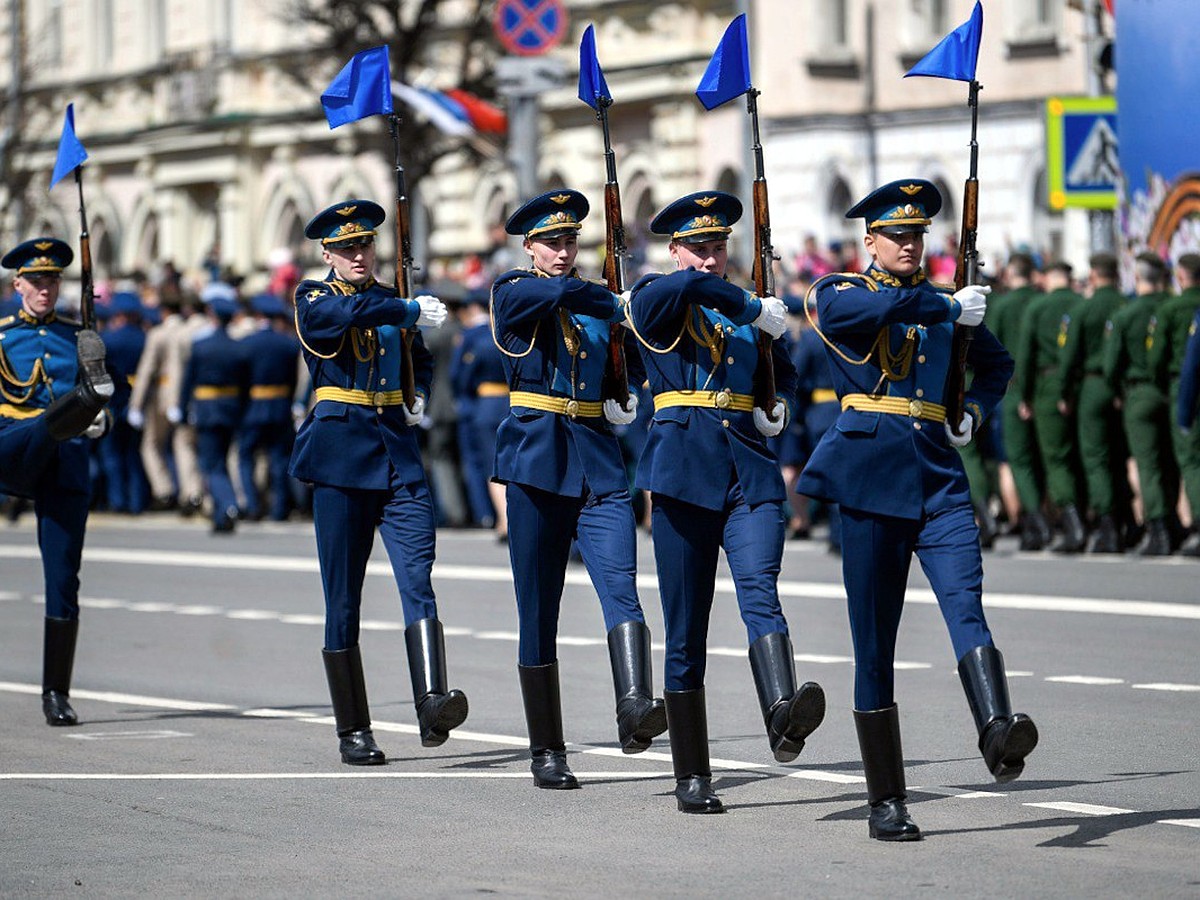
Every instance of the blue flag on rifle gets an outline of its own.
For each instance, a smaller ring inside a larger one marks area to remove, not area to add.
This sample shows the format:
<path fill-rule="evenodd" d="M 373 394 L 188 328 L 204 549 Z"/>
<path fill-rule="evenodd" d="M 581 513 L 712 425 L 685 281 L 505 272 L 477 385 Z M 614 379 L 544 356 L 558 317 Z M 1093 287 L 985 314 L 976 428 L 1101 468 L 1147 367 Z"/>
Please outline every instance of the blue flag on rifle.
<path fill-rule="evenodd" d="M 712 56 L 696 90 L 696 95 L 707 110 L 711 110 L 751 90 L 751 79 L 746 17 L 744 13 L 736 17 L 728 27 Z"/>
<path fill-rule="evenodd" d="M 384 45 L 359 52 L 350 59 L 321 96 L 321 102 L 331 129 L 375 114 L 389 114 L 393 112 L 393 105 L 388 47 Z"/>
<path fill-rule="evenodd" d="M 578 93 L 579 99 L 598 111 L 600 98 L 611 100 L 612 98 L 597 57 L 593 24 L 589 24 L 583 35 L 580 46 L 580 68 Z"/>
<path fill-rule="evenodd" d="M 69 103 L 66 110 L 65 119 L 50 185 L 51 189 L 63 178 L 70 174 L 88 158 L 87 152 L 76 136 L 74 120 L 73 103 Z"/>
<path fill-rule="evenodd" d="M 977 63 L 983 28 L 983 11 L 981 2 L 977 0 L 970 19 L 950 33 L 908 71 L 905 76 L 929 76 L 970 82 L 975 80 Z"/>

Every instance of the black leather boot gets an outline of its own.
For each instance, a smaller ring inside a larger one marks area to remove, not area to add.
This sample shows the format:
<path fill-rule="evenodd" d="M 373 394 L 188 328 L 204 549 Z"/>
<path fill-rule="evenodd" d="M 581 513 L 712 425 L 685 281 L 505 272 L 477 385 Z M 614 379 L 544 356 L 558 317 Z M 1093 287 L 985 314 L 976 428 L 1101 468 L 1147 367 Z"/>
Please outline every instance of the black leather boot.
<path fill-rule="evenodd" d="M 1196 530 L 1197 525 L 1193 524 L 1193 529 L 1183 542 L 1178 552 L 1181 556 L 1190 557 L 1200 557 L 1200 531 Z"/>
<path fill-rule="evenodd" d="M 1098 520 L 1094 538 L 1089 549 L 1089 553 L 1122 553 L 1124 549 L 1121 538 L 1121 533 L 1117 526 L 1115 518 L 1110 514 L 1104 514 Z"/>
<path fill-rule="evenodd" d="M 777 632 L 760 637 L 749 648 L 750 663 L 771 749 L 775 760 L 784 763 L 794 761 L 803 748 L 806 739 L 822 722 L 825 712 L 825 697 L 822 689 L 817 683 L 807 682 L 797 690 L 795 686 L 794 659 L 790 636 L 781 632 Z"/>
<path fill-rule="evenodd" d="M 980 548 L 986 550 L 994 547 L 995 540 L 999 533 L 999 526 L 987 503 L 974 504 L 974 509 L 979 531 Z"/>
<path fill-rule="evenodd" d="M 1046 519 L 1038 509 L 1024 513 L 1019 548 L 1023 551 L 1038 551 L 1044 549 L 1050 542 L 1052 534 Z"/>
<path fill-rule="evenodd" d="M 652 665 L 650 631 L 644 623 L 630 620 L 619 624 L 608 633 L 608 645 L 613 676 L 619 741 L 623 752 L 627 754 L 639 753 L 649 748 L 653 738 L 667 730 L 666 710 L 663 701 L 652 696 Z"/>
<path fill-rule="evenodd" d="M 562 722 L 558 667 L 557 661 L 548 665 L 534 666 L 518 666 L 519 676 L 531 750 L 531 770 L 537 787 L 548 789 L 575 789 L 581 787 L 567 764 Z"/>
<path fill-rule="evenodd" d="M 1063 506 L 1060 523 L 1063 533 L 1059 543 L 1052 549 L 1057 553 L 1070 554 L 1082 552 L 1086 546 L 1087 533 L 1078 510 L 1074 504 L 1069 503 Z"/>
<path fill-rule="evenodd" d="M 108 404 L 114 394 L 114 384 L 105 367 L 105 347 L 99 334 L 93 330 L 87 329 L 79 331 L 77 338 L 78 376 L 76 387 L 51 403 L 44 416 L 49 433 L 53 439 L 61 441 L 76 437 L 84 433 L 98 415 Z"/>
<path fill-rule="evenodd" d="M 663 691 L 667 713 L 674 774 L 676 779 L 675 795 L 679 811 L 694 814 L 708 814 L 725 813 L 723 805 L 711 786 L 711 768 L 709 760 L 705 691 L 701 688 L 689 691 Z"/>
<path fill-rule="evenodd" d="M 1023 772 L 1025 758 L 1036 746 L 1038 739 L 1037 729 L 1030 717 L 1024 714 L 1012 714 L 1002 654 L 993 646 L 980 646 L 969 651 L 959 660 L 958 670 L 979 734 L 979 747 L 988 768 L 998 782 L 1011 782 Z"/>
<path fill-rule="evenodd" d="M 330 691 L 342 761 L 349 765 L 377 765 L 386 763 L 385 755 L 375 743 L 370 725 L 369 709 L 362 666 L 360 649 L 357 645 L 340 651 L 322 650 L 328 684 Z"/>
<path fill-rule="evenodd" d="M 905 803 L 907 799 L 897 705 L 871 711 L 854 711 L 855 724 L 866 777 L 868 799 L 870 807 L 869 834 L 871 838 L 883 841 L 914 841 L 922 839 L 920 831 L 909 815 Z"/>
<path fill-rule="evenodd" d="M 78 717 L 69 702 L 69 695 L 78 629 L 78 621 L 50 617 L 46 617 L 44 631 L 43 677 L 42 707 L 48 726 L 72 726 L 78 724 Z"/>
<path fill-rule="evenodd" d="M 1165 517 L 1148 520 L 1146 527 L 1146 538 L 1139 551 L 1139 555 L 1146 556 L 1167 556 L 1172 554 L 1172 546 L 1170 534 Z"/>
<path fill-rule="evenodd" d="M 443 629 L 439 620 L 431 617 L 419 620 L 406 628 L 405 635 L 407 653 L 422 747 L 436 747 L 445 742 L 450 731 L 463 723 L 468 715 L 468 699 L 461 690 L 448 690 Z"/>

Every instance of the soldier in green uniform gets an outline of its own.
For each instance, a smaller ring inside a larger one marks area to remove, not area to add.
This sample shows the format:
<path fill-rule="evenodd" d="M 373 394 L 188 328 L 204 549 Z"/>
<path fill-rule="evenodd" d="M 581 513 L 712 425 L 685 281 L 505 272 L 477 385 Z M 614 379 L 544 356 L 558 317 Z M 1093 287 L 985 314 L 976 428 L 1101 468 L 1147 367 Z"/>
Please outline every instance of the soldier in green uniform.
<path fill-rule="evenodd" d="M 1184 355 L 1191 325 L 1200 304 L 1200 254 L 1184 254 L 1177 262 L 1175 271 L 1181 294 L 1164 301 L 1159 309 L 1156 333 L 1147 353 L 1153 379 L 1159 388 L 1167 391 L 1173 418 L 1177 406 Z M 1200 530 L 1196 527 L 1200 514 L 1200 430 L 1185 434 L 1177 427 L 1171 427 L 1174 454 L 1182 477 L 1183 486 L 1192 514 L 1192 532 L 1180 552 L 1189 556 L 1200 556 Z"/>
<path fill-rule="evenodd" d="M 1146 540 L 1138 552 L 1150 556 L 1169 555 L 1172 551 L 1169 521 L 1178 492 L 1179 477 L 1171 447 L 1170 424 L 1166 393 L 1154 380 L 1148 357 L 1157 337 L 1158 315 L 1166 299 L 1167 267 L 1154 253 L 1142 253 L 1137 257 L 1135 276 L 1136 298 L 1116 313 L 1106 326 L 1109 331 L 1104 360 L 1104 376 L 1122 400 L 1123 421 L 1127 439 L 1137 466 L 1146 528 Z"/>
<path fill-rule="evenodd" d="M 1095 532 L 1090 551 L 1096 553 L 1120 553 L 1124 550 L 1121 527 L 1128 516 L 1128 486 L 1125 474 L 1127 455 L 1123 431 L 1112 388 L 1103 376 L 1106 325 L 1127 302 L 1117 287 L 1119 274 L 1117 257 L 1109 253 L 1097 253 L 1091 257 L 1089 278 L 1092 294 L 1079 305 L 1070 323 L 1060 355 L 1061 382 L 1060 407 L 1075 412 L 1080 458 L 1086 482 L 1090 510 L 1095 520 Z"/>
<path fill-rule="evenodd" d="M 1041 512 L 1042 472 L 1032 420 L 1022 418 L 1019 413 L 1021 392 L 1018 373 L 1002 401 L 1001 420 L 1003 452 L 1022 510 L 1020 550 L 1041 550 L 1050 542 L 1050 530 Z M 1004 281 L 1009 290 L 989 302 L 985 323 L 1011 354 L 1015 355 L 1022 317 L 1027 307 L 1037 295 L 1037 289 L 1033 282 L 1035 271 L 1034 261 L 1027 253 L 1019 252 L 1012 254 L 1005 268 Z"/>
<path fill-rule="evenodd" d="M 1086 533 L 1079 510 L 1077 471 L 1078 446 L 1074 415 L 1059 406 L 1062 389 L 1062 374 L 1059 363 L 1060 350 L 1065 345 L 1073 316 L 1082 300 L 1071 288 L 1072 269 L 1069 263 L 1058 261 L 1044 271 L 1044 294 L 1030 303 L 1021 319 L 1021 329 L 1015 354 L 1021 400 L 1020 413 L 1024 419 L 1032 411 L 1038 446 L 1046 473 L 1046 493 L 1051 504 L 1061 513 L 1062 540 L 1052 549 L 1064 553 L 1082 552 L 1086 544 Z"/>

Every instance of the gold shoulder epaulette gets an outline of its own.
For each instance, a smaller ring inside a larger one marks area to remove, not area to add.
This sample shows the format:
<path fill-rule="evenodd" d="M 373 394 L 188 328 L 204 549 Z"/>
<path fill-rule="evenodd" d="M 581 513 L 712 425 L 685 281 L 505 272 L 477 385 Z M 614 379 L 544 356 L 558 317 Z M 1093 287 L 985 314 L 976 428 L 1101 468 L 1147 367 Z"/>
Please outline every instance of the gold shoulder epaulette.
<path fill-rule="evenodd" d="M 4 329 L 12 326 L 17 320 L 18 318 L 15 314 L 0 318 L 0 329 Z"/>
<path fill-rule="evenodd" d="M 842 273 L 831 273 L 822 277 L 819 281 L 832 283 L 835 289 L 839 291 L 855 286 L 861 286 L 873 291 L 879 290 L 879 285 L 877 281 L 867 274 L 861 273 L 844 272 Z"/>

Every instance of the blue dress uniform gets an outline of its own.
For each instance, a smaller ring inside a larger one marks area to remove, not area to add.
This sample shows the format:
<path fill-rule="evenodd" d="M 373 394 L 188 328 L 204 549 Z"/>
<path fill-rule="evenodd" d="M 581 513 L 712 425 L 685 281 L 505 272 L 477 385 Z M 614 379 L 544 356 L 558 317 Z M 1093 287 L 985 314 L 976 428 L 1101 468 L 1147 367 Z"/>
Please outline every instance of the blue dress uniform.
<path fill-rule="evenodd" d="M 201 332 L 194 341 L 188 361 L 181 392 L 181 407 L 185 420 L 195 426 L 198 458 L 212 501 L 212 531 L 217 534 L 234 532 L 238 511 L 237 498 L 228 468 L 228 454 L 245 409 L 249 384 L 249 361 L 241 344 L 228 334 L 228 324 L 237 311 L 236 301 L 213 295 L 208 306 L 216 321 L 209 333 Z"/>
<path fill-rule="evenodd" d="M 141 432 L 132 427 L 127 420 L 129 391 L 122 391 L 109 407 L 114 421 L 108 433 L 99 443 L 98 449 L 105 477 L 108 509 L 114 512 L 139 514 L 145 509 L 148 498 L 148 487 L 140 456 Z M 122 324 L 107 328 L 101 336 L 105 344 L 107 362 L 118 382 L 132 387 L 147 338 L 141 324 L 143 308 L 137 294 L 130 292 L 118 292 L 110 300 L 110 312 L 123 318 Z"/>
<path fill-rule="evenodd" d="M 946 431 L 945 384 L 952 362 L 953 323 L 962 313 L 960 302 L 926 281 L 917 257 L 914 271 L 900 276 L 873 266 L 863 275 L 828 275 L 817 288 L 818 316 L 842 411 L 814 453 L 798 484 L 801 493 L 840 504 L 842 512 L 844 575 L 855 654 L 855 717 L 867 778 L 872 837 L 888 840 L 919 840 L 919 831 L 907 816 L 898 713 L 893 698 L 894 649 L 911 558 L 916 553 L 937 597 L 951 635 L 961 677 L 980 732 L 980 749 L 997 780 L 1015 778 L 1038 737 L 1029 717 L 1010 713 L 1002 656 L 994 646 L 981 606 L 982 559 L 964 466 Z M 873 241 L 906 240 L 923 231 L 942 203 L 934 184 L 914 178 L 884 185 L 852 208 L 846 217 L 864 217 Z M 967 362 L 975 374 L 963 406 L 976 430 L 1001 399 L 1014 368 L 1011 358 L 986 327 L 975 327 Z"/>
<path fill-rule="evenodd" d="M 777 761 L 792 761 L 824 715 L 824 696 L 819 686 L 810 682 L 796 689 L 791 641 L 777 591 L 787 519 L 785 489 L 777 460 L 768 448 L 754 414 L 754 391 L 759 359 L 757 326 L 766 302 L 714 273 L 687 268 L 665 275 L 646 275 L 632 289 L 629 316 L 645 364 L 656 410 L 636 473 L 636 486 L 651 492 L 654 548 L 666 628 L 665 688 L 679 806 L 685 812 L 722 812 L 722 808 L 710 785 L 704 688 L 707 636 L 719 550 L 726 552 L 750 646 L 749 656 L 771 749 Z M 666 207 L 650 224 L 652 233 L 670 235 L 673 244 L 724 242 L 743 210 L 739 201 L 727 193 L 711 192 L 688 195 Z M 770 343 L 778 397 L 790 417 L 796 390 L 796 374 L 782 341 Z"/>
<path fill-rule="evenodd" d="M 505 272 L 493 285 L 491 310 L 496 344 L 502 352 L 511 408 L 497 431 L 494 478 L 506 486 L 510 552 L 519 617 L 519 674 L 529 734 L 535 785 L 547 788 L 579 787 L 567 764 L 563 742 L 556 640 L 560 604 L 572 538 L 576 539 L 599 598 L 607 631 L 617 705 L 618 737 L 625 753 L 643 752 L 667 726 L 662 701 L 652 699 L 650 639 L 636 590 L 636 528 L 621 451 L 606 417 L 603 393 L 611 324 L 622 319 L 621 302 L 605 286 L 578 278 L 574 269 L 553 278 L 533 267 Z M 513 214 L 506 224 L 507 233 L 525 236 L 525 248 L 532 258 L 537 247 L 558 246 L 573 259 L 576 235 L 590 206 L 577 191 L 557 190 L 532 199 Z M 637 367 L 628 380 L 640 381 Z"/>
<path fill-rule="evenodd" d="M 80 435 L 99 436 L 104 426 L 95 422 L 114 393 L 113 379 L 104 366 L 104 344 L 97 333 L 56 315 L 52 299 L 37 316 L 24 304 L 0 321 L 0 493 L 32 499 L 38 522 L 38 540 L 45 580 L 45 616 L 42 709 L 50 726 L 75 725 L 78 719 L 68 700 L 79 620 L 79 571 L 89 505 L 88 447 Z M 61 271 L 74 259 L 69 245 L 54 238 L 35 238 L 14 248 L 0 260 L 2 267 L 16 270 L 19 285 L 42 299 L 51 290 L 56 298 Z"/>
<path fill-rule="evenodd" d="M 295 438 L 292 406 L 297 386 L 300 345 L 289 323 L 286 332 L 275 327 L 275 323 L 288 321 L 291 315 L 281 299 L 271 294 L 259 294 L 252 299 L 251 307 L 260 318 L 259 327 L 240 341 L 249 363 L 249 395 L 238 438 L 239 478 L 245 498 L 247 516 L 255 520 L 263 515 L 262 502 L 254 477 L 256 455 L 261 451 L 267 456 L 271 502 L 270 519 L 282 522 L 288 518 L 291 496 L 288 467 Z"/>
<path fill-rule="evenodd" d="M 1194 424 L 1198 405 L 1200 401 L 1200 312 L 1197 312 L 1190 327 L 1181 371 L 1177 402 L 1176 417 L 1177 427 L 1185 432 L 1190 432 Z M 1194 516 L 1200 516 L 1198 511 Z"/>
<path fill-rule="evenodd" d="M 801 333 L 793 349 L 792 358 L 797 369 L 798 387 L 797 415 L 804 419 L 806 441 L 805 460 L 809 458 L 822 437 L 834 424 L 840 412 L 840 405 L 821 337 L 815 330 L 807 329 Z M 840 513 L 836 503 L 829 503 L 827 507 L 829 531 L 829 547 L 832 552 L 841 553 L 841 534 Z"/>
<path fill-rule="evenodd" d="M 374 234 L 386 216 L 379 205 L 367 200 L 349 200 L 322 211 L 307 224 L 305 236 L 321 241 L 326 262 L 334 267 L 324 281 L 305 280 L 296 289 L 296 324 L 317 401 L 297 433 L 289 473 L 313 486 L 313 513 L 326 607 L 324 659 L 343 762 L 354 765 L 374 765 L 387 761 L 373 739 L 359 643 L 362 586 L 377 527 L 380 532 L 399 588 L 406 627 L 406 644 L 422 746 L 439 746 L 468 715 L 467 696 L 448 689 L 443 635 L 430 576 L 435 554 L 435 516 L 414 429 L 432 381 L 432 359 L 415 327 L 423 311 L 420 302 L 398 297 L 394 288 L 377 283 L 370 273 L 356 284 L 337 277 L 337 267 L 348 253 L 373 262 Z M 411 357 L 415 394 L 413 411 L 404 406 L 404 358 Z"/>
<path fill-rule="evenodd" d="M 464 329 L 453 359 L 451 378 L 455 393 L 458 417 L 457 433 L 467 497 L 473 521 L 486 524 L 494 522 L 495 514 L 488 492 L 488 482 L 496 445 L 496 430 L 508 413 L 508 385 L 502 355 L 493 341 L 487 321 Z"/>

